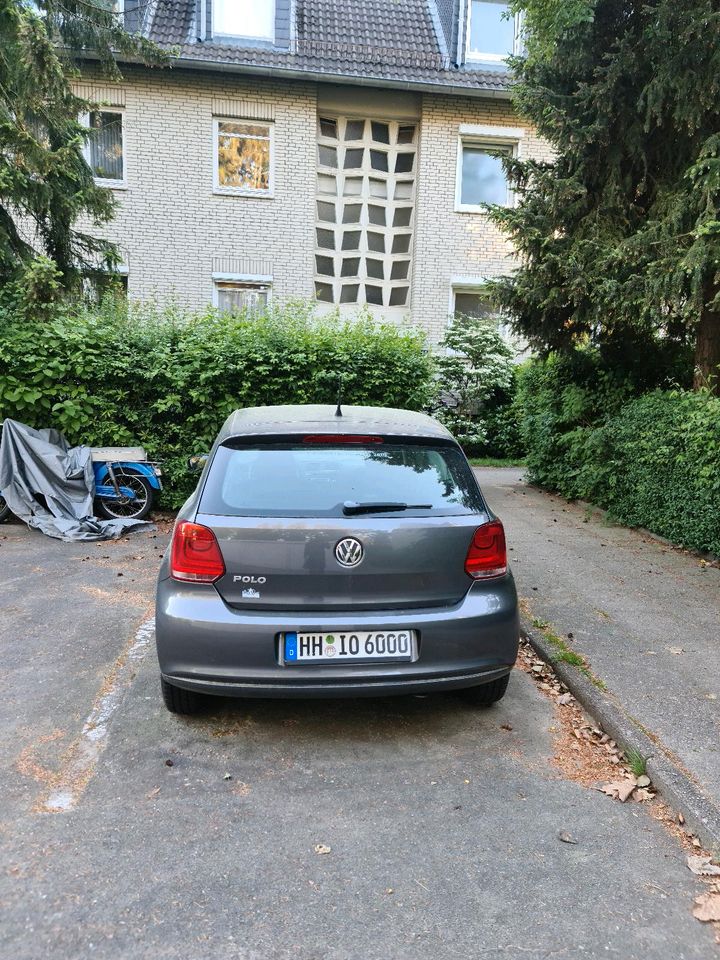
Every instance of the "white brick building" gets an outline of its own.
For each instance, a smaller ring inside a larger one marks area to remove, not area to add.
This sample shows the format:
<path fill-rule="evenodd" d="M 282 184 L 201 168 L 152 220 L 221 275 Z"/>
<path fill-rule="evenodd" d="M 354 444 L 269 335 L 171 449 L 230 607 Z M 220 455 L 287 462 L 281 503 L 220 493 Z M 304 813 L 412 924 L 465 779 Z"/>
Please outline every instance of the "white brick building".
<path fill-rule="evenodd" d="M 512 269 L 512 251 L 482 210 L 482 202 L 511 202 L 499 157 L 506 153 L 543 157 L 548 149 L 510 107 L 507 71 L 502 61 L 515 41 L 516 25 L 502 16 L 507 4 L 492 0 L 164 0 L 143 4 L 125 0 L 127 25 L 180 52 L 169 69 L 149 69 L 127 64 L 119 84 L 110 84 L 89 68 L 82 93 L 103 105 L 87 119 L 98 130 L 88 155 L 99 179 L 114 189 L 120 207 L 106 234 L 120 245 L 129 297 L 169 299 L 194 307 L 264 302 L 267 298 L 317 298 L 320 305 L 355 313 L 365 304 L 378 317 L 421 325 L 436 341 L 454 310 L 484 311 L 483 285 L 486 279 Z"/>

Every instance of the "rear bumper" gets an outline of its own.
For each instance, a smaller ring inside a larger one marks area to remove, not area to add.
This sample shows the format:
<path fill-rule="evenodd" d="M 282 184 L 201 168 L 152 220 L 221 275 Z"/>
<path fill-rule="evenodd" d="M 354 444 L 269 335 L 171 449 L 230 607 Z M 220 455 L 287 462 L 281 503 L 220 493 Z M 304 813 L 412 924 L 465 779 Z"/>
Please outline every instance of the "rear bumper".
<path fill-rule="evenodd" d="M 517 657 L 519 632 L 517 597 L 511 575 L 494 582 L 473 584 L 461 602 L 442 608 L 345 613 L 314 611 L 310 613 L 241 611 L 228 607 L 212 586 L 180 584 L 166 578 L 158 583 L 156 618 L 157 651 L 161 671 L 166 680 L 179 687 L 216 695 L 266 698 L 368 696 L 421 693 L 469 687 L 491 681 L 509 673 Z M 339 632 L 357 630 L 415 629 L 418 635 L 418 658 L 410 663 L 295 664 L 282 667 L 278 662 L 279 634 L 284 631 Z"/>

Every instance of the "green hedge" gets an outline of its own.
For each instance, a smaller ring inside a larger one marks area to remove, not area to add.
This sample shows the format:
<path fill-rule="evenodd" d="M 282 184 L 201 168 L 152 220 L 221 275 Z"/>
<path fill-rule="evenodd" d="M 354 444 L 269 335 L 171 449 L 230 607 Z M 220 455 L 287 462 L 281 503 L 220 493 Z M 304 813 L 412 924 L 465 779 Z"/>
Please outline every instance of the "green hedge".
<path fill-rule="evenodd" d="M 607 509 L 611 518 L 626 525 L 645 527 L 681 545 L 720 555 L 720 399 L 707 393 L 680 389 L 651 391 L 639 396 L 632 396 L 633 385 L 599 376 L 593 357 L 579 362 L 586 375 L 584 381 L 577 366 L 572 371 L 566 361 L 555 359 L 534 363 L 523 373 L 516 405 L 526 446 L 529 480 L 572 499 L 583 498 Z"/>
<path fill-rule="evenodd" d="M 595 464 L 595 500 L 610 509 L 613 518 L 628 525 L 646 527 L 680 544 L 720 555 L 720 398 L 684 391 L 656 391 L 634 401 L 595 432 L 588 445 L 590 457 Z"/>
<path fill-rule="evenodd" d="M 37 427 L 56 426 L 72 441 L 96 445 L 145 445 L 150 457 L 163 461 L 168 489 L 162 501 L 168 506 L 180 506 L 197 480 L 185 471 L 186 457 L 208 449 L 225 418 L 238 407 L 287 403 L 335 403 L 341 376 L 345 402 L 422 409 L 432 393 L 433 363 L 421 334 L 371 322 L 367 317 L 344 323 L 334 316 L 318 320 L 307 303 L 274 307 L 267 316 L 220 315 L 214 311 L 188 316 L 172 310 L 154 312 L 146 308 L 128 316 L 123 306 L 107 300 L 99 310 L 59 308 L 42 323 L 15 322 L 0 310 L 0 418 L 13 417 Z"/>

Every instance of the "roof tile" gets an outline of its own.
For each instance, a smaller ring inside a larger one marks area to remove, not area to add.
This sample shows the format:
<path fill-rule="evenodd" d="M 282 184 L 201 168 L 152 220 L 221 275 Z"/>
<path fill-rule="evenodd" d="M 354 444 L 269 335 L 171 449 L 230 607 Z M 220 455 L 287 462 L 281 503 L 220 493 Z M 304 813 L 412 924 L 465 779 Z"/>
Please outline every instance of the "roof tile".
<path fill-rule="evenodd" d="M 160 45 L 179 47 L 179 60 L 207 61 L 208 67 L 217 65 L 311 73 L 332 78 L 359 78 L 405 82 L 408 86 L 429 84 L 472 90 L 504 91 L 511 85 L 507 69 L 479 69 L 455 66 L 443 53 L 445 46 L 438 37 L 430 5 L 436 0 L 297 0 L 296 36 L 290 49 L 258 44 L 199 42 L 194 28 L 195 0 L 157 0 L 149 31 L 149 37 Z"/>

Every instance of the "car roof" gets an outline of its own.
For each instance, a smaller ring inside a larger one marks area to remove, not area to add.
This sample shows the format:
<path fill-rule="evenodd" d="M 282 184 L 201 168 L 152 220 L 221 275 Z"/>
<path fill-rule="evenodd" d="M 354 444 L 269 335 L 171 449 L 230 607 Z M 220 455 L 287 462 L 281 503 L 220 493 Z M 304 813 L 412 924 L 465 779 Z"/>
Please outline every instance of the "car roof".
<path fill-rule="evenodd" d="M 335 416 L 336 405 L 315 404 L 311 405 L 285 405 L 253 407 L 238 410 L 229 416 L 222 428 L 218 437 L 219 444 L 231 437 L 245 436 L 302 434 L 311 433 L 326 434 L 369 433 L 391 436 L 429 438 L 446 441 L 454 439 L 448 430 L 436 420 L 426 414 L 401 409 L 343 404 L 341 408 L 342 416 Z"/>

